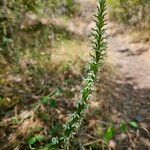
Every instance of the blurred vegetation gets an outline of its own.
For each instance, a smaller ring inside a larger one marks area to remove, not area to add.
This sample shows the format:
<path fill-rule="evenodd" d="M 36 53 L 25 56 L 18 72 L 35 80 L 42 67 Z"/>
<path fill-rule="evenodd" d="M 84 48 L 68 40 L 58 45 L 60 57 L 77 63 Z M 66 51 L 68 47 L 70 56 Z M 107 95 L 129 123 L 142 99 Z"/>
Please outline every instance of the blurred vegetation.
<path fill-rule="evenodd" d="M 54 76 L 59 75 L 60 71 L 62 73 L 62 77 L 69 73 L 74 70 L 82 71 L 83 65 L 83 61 L 79 54 L 80 48 L 87 51 L 87 47 L 85 46 L 85 42 L 79 39 L 71 39 L 72 35 L 61 26 L 52 24 L 47 21 L 52 20 L 55 18 L 61 18 L 65 23 L 66 19 L 70 19 L 77 14 L 79 9 L 79 5 L 73 0 L 49 0 L 51 1 L 43 0 L 34 1 L 30 0 L 2 0 L 0 3 L 0 99 L 0 113 L 12 108 L 17 104 L 21 102 L 26 101 L 28 98 L 34 101 L 36 96 L 41 96 L 50 92 L 49 89 L 52 83 L 50 79 Z M 42 19 L 44 19 L 44 23 L 43 24 Z M 85 55 L 83 53 L 83 58 Z M 88 54 L 88 50 L 86 53 Z"/>
<path fill-rule="evenodd" d="M 149 28 L 150 22 L 150 17 L 149 13 L 150 7 L 150 1 L 148 0 L 108 0 L 108 3 L 111 8 L 111 10 L 110 15 L 111 19 L 119 21 L 127 25 L 140 27 L 141 28 Z"/>
<path fill-rule="evenodd" d="M 30 0 L 3 0 L 1 1 L 0 2 L 0 53 L 5 59 L 8 63 L 15 62 L 13 61 L 18 61 L 18 59 L 25 49 L 40 49 L 44 47 L 48 44 L 50 47 L 52 39 L 51 41 L 51 39 L 56 29 L 55 30 L 53 26 L 47 24 L 43 24 L 40 19 L 42 17 L 46 18 L 54 16 L 60 16 L 64 15 L 68 17 L 75 15 L 75 14 L 79 8 L 77 3 L 76 5 L 73 0 L 53 0 L 49 1 L 45 0 L 38 0 L 34 1 Z"/>

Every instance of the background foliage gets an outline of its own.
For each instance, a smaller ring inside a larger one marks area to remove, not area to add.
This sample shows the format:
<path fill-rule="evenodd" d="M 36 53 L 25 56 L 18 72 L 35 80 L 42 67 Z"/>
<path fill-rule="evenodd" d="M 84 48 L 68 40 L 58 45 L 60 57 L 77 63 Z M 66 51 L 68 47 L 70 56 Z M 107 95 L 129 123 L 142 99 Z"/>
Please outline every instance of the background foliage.
<path fill-rule="evenodd" d="M 7 62 L 18 61 L 19 56 L 26 49 L 34 48 L 38 49 L 44 46 L 46 46 L 46 43 L 50 43 L 50 37 L 48 37 L 48 32 L 54 32 L 53 27 L 49 25 L 49 26 L 42 24 L 40 20 L 41 16 L 46 18 L 54 16 L 65 15 L 69 17 L 73 16 L 77 12 L 78 6 L 73 0 L 49 0 L 51 1 L 43 0 L 38 0 L 34 1 L 30 0 L 2 0 L 0 3 L 0 54 L 4 57 Z M 32 31 L 32 35 L 30 34 Z"/>
<path fill-rule="evenodd" d="M 148 0 L 108 0 L 108 3 L 111 8 L 112 8 L 111 10 L 112 12 L 110 14 L 112 19 L 114 19 L 129 25 L 132 25 L 140 27 L 149 27 L 150 19 L 149 11 L 150 9 L 150 1 Z"/>

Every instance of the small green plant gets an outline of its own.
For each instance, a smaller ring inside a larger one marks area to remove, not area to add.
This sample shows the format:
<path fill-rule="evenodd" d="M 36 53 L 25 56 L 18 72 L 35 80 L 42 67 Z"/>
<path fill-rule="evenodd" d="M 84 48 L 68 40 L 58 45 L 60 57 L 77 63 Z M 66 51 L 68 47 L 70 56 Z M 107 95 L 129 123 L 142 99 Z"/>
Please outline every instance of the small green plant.
<path fill-rule="evenodd" d="M 50 105 L 52 108 L 56 108 L 57 107 L 57 103 L 55 99 L 51 98 L 52 97 L 48 95 L 48 96 L 42 98 L 41 102 L 46 105 Z"/>
<path fill-rule="evenodd" d="M 128 130 L 127 124 L 124 122 L 120 124 L 120 130 L 122 133 L 126 133 Z"/>
<path fill-rule="evenodd" d="M 111 125 L 113 126 L 108 127 L 108 128 L 104 136 L 104 138 L 103 138 L 106 143 L 106 145 L 110 143 L 109 142 L 119 134 L 123 134 L 121 133 L 126 134 L 131 131 L 129 129 L 131 128 L 138 129 L 139 125 L 136 123 L 138 122 L 132 121 L 129 122 L 122 122 L 119 127 L 119 128 L 115 126 Z"/>
<path fill-rule="evenodd" d="M 36 144 L 36 143 L 44 141 L 45 139 L 43 135 L 35 135 L 31 137 L 28 139 L 28 142 L 30 149 L 35 149 L 31 147 L 33 146 L 32 145 Z"/>
<path fill-rule="evenodd" d="M 110 143 L 108 142 L 116 135 L 115 130 L 115 128 L 113 126 L 108 128 L 106 133 L 104 139 L 106 143 Z"/>

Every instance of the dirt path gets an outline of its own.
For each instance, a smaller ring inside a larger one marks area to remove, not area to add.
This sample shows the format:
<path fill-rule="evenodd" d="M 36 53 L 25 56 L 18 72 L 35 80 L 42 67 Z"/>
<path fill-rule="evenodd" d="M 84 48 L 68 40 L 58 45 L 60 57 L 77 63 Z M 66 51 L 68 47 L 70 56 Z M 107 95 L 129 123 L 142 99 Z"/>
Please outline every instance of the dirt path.
<path fill-rule="evenodd" d="M 149 122 L 150 120 L 149 116 L 150 112 L 150 57 L 150 42 L 145 43 L 139 42 L 135 42 L 129 32 L 125 32 L 123 27 L 121 30 L 120 25 L 107 21 L 108 25 L 108 36 L 109 34 L 108 41 L 108 57 L 107 62 L 114 66 L 115 72 L 122 78 L 114 80 L 115 84 L 114 88 L 111 87 L 111 91 L 118 96 L 118 102 L 116 97 L 114 98 L 111 97 L 109 101 L 107 98 L 107 102 L 111 104 L 111 109 L 115 109 L 118 113 L 121 113 L 123 118 L 125 121 L 133 119 L 137 116 L 143 116 L 144 121 L 140 124 L 150 130 Z M 94 27 L 92 20 L 93 15 L 96 9 L 96 4 L 94 0 L 80 0 L 82 13 L 81 18 L 78 18 L 78 30 L 74 25 L 74 31 L 83 31 L 79 33 L 81 33 L 85 36 L 89 35 L 92 27 Z M 148 139 L 141 135 L 140 140 L 138 147 L 142 149 L 148 149 L 143 147 L 139 145 Z M 147 143 L 143 143 L 146 147 L 150 148 L 150 141 Z M 113 116 L 113 112 L 109 115 Z M 98 93 L 99 96 L 102 93 Z M 79 25 L 82 24 L 82 26 Z"/>
<path fill-rule="evenodd" d="M 117 33 L 121 31 L 118 31 L 120 27 L 115 23 L 114 23 L 107 21 L 108 25 L 108 32 L 109 36 L 108 41 L 108 47 L 109 51 L 108 58 L 109 62 L 112 63 L 115 67 L 117 69 L 121 72 L 123 77 L 125 81 L 130 80 L 135 86 L 135 88 L 150 88 L 150 43 L 144 43 L 140 42 L 136 43 L 132 42 L 130 34 L 123 31 L 121 32 L 123 33 Z M 75 24 L 72 24 L 71 29 L 75 31 L 77 31 L 86 36 L 90 34 L 90 29 L 95 26 L 94 25 L 93 21 L 90 21 L 93 19 L 93 15 L 96 9 L 96 4 L 95 0 L 78 0 L 81 4 L 81 16 L 76 21 L 78 22 L 78 26 L 72 26 Z"/>
<path fill-rule="evenodd" d="M 131 42 L 131 36 L 127 34 L 123 33 L 125 34 L 110 35 L 109 39 L 108 37 L 109 46 L 110 54 L 110 59 L 109 57 L 107 58 L 111 60 L 109 61 L 113 63 L 114 63 L 118 70 L 122 72 L 123 75 L 125 80 L 130 80 L 135 86 L 135 88 L 150 88 L 150 59 L 149 61 L 150 55 L 150 46 L 149 44 L 139 43 L 135 43 Z M 113 26 L 109 29 L 113 28 Z M 113 56 L 112 58 L 111 56 L 112 54 Z M 113 58 L 114 56 L 114 60 Z"/>

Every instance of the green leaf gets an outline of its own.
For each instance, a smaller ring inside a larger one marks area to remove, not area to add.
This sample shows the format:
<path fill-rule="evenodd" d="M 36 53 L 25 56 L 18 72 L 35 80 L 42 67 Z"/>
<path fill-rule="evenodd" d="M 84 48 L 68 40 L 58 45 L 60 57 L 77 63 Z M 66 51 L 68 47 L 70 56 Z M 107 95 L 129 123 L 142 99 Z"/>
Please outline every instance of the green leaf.
<path fill-rule="evenodd" d="M 43 97 L 41 100 L 42 103 L 46 105 L 50 105 L 52 108 L 56 108 L 57 106 L 56 100 L 52 98 L 48 95 L 48 96 Z"/>
<path fill-rule="evenodd" d="M 60 87 L 59 86 L 56 90 L 55 96 L 62 96 L 63 92 L 63 89 Z"/>
<path fill-rule="evenodd" d="M 130 126 L 134 128 L 138 128 L 138 124 L 134 121 L 130 122 L 129 121 Z"/>
<path fill-rule="evenodd" d="M 120 128 L 121 132 L 125 133 L 126 131 L 127 133 L 128 127 L 127 129 L 127 124 L 123 122 L 122 124 L 121 122 Z"/>
<path fill-rule="evenodd" d="M 108 143 L 115 135 L 115 131 L 114 127 L 109 127 L 105 135 L 105 136 L 104 140 Z"/>
<path fill-rule="evenodd" d="M 57 106 L 56 100 L 55 99 L 51 99 L 50 104 L 50 105 L 52 108 L 56 108 Z"/>
<path fill-rule="evenodd" d="M 49 104 L 51 98 L 48 94 L 48 96 L 43 97 L 41 100 L 43 104 Z"/>
<path fill-rule="evenodd" d="M 45 139 L 43 135 L 36 135 L 33 137 L 29 138 L 28 143 L 30 145 L 32 145 L 38 142 L 40 142 L 44 140 Z"/>
<path fill-rule="evenodd" d="M 51 136 L 55 136 L 56 135 L 62 131 L 62 125 L 58 123 L 55 123 L 53 128 L 50 129 L 49 133 Z"/>
<path fill-rule="evenodd" d="M 37 140 L 36 141 L 36 137 L 31 137 L 30 139 L 29 137 L 28 144 L 31 145 L 35 144 Z"/>
<path fill-rule="evenodd" d="M 7 43 L 5 44 L 10 43 L 13 41 L 13 40 L 4 36 L 3 39 L 3 43 Z"/>
<path fill-rule="evenodd" d="M 43 135 L 36 135 L 36 141 L 39 142 L 43 141 L 45 139 Z"/>

